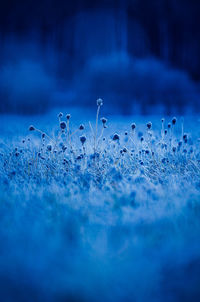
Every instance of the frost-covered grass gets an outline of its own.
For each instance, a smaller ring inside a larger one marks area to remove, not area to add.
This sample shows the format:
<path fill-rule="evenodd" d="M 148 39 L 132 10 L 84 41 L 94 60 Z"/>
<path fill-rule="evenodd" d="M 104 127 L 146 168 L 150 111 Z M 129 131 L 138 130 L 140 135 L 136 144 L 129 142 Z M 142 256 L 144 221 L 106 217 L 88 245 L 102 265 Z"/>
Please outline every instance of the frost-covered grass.
<path fill-rule="evenodd" d="M 51 115 L 42 122 L 37 121 L 25 131 L 21 124 L 27 125 L 27 118 L 17 123 L 18 119 L 2 118 L 0 142 L 0 294 L 4 301 L 116 301 L 200 301 L 200 241 L 200 153 L 199 128 L 197 118 L 178 118 L 162 120 L 155 118 L 149 122 L 137 117 L 135 122 L 121 119 L 108 120 L 101 117 L 102 101 L 98 100 L 96 118 L 89 123 L 84 116 L 80 116 L 80 124 L 69 115 L 58 114 L 57 125 L 53 124 Z M 28 133 L 22 137 L 18 128 L 20 122 L 22 134 Z"/>

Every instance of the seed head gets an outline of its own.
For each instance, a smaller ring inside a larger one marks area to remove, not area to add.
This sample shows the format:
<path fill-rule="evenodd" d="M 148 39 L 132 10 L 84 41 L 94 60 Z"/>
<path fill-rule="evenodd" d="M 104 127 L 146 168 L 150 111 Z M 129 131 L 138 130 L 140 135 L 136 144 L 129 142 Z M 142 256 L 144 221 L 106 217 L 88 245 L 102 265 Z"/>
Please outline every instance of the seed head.
<path fill-rule="evenodd" d="M 114 142 L 115 141 L 117 141 L 121 138 L 120 137 L 116 132 L 113 137 Z"/>
<path fill-rule="evenodd" d="M 172 128 L 171 127 L 171 123 L 168 123 L 168 129 Z"/>
<path fill-rule="evenodd" d="M 66 118 L 68 121 L 71 117 L 71 115 L 69 114 L 68 115 L 67 113 Z"/>
<path fill-rule="evenodd" d="M 60 121 L 60 127 L 63 131 L 66 127 L 66 124 L 63 120 L 61 123 Z"/>
<path fill-rule="evenodd" d="M 152 123 L 150 122 L 147 123 L 147 128 L 150 129 L 151 129 L 152 125 Z"/>
<path fill-rule="evenodd" d="M 29 127 L 29 131 L 34 131 L 35 129 L 36 128 L 32 125 L 30 126 Z"/>
<path fill-rule="evenodd" d="M 136 126 L 135 122 L 134 124 L 133 122 L 131 125 L 132 130 L 135 130 Z"/>
<path fill-rule="evenodd" d="M 102 106 L 103 105 L 103 101 L 100 97 L 98 100 L 97 98 L 97 106 Z"/>
<path fill-rule="evenodd" d="M 83 124 L 82 123 L 79 127 L 79 130 L 84 130 L 84 128 L 85 128 Z"/>
<path fill-rule="evenodd" d="M 172 125 L 175 125 L 177 120 L 175 116 L 172 120 Z"/>
<path fill-rule="evenodd" d="M 187 143 L 187 138 L 188 140 L 187 134 L 184 134 L 183 137 L 184 142 Z"/>
<path fill-rule="evenodd" d="M 101 117 L 101 120 L 104 126 L 107 122 L 107 119 L 103 117 L 102 119 Z"/>
<path fill-rule="evenodd" d="M 80 140 L 82 144 L 83 145 L 86 141 L 86 137 L 84 136 L 80 136 Z"/>
<path fill-rule="evenodd" d="M 51 145 L 47 145 L 47 151 L 51 151 L 52 150 L 52 146 Z"/>
<path fill-rule="evenodd" d="M 58 115 L 58 118 L 62 118 L 63 117 L 63 113 L 61 111 Z"/>

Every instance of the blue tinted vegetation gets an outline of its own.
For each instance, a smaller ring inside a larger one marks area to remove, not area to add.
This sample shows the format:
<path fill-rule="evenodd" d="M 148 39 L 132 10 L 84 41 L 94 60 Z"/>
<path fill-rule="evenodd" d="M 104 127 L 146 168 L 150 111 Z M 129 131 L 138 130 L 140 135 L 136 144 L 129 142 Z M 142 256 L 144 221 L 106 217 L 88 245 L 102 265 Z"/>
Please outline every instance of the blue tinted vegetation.
<path fill-rule="evenodd" d="M 21 134 L 16 134 L 17 117 L 8 118 L 1 124 L 2 132 L 0 143 L 0 211 L 1 215 L 0 226 L 1 247 L 0 252 L 0 275 L 1 281 L 0 292 L 5 301 L 125 301 L 157 301 L 158 296 L 161 301 L 178 301 L 182 295 L 197 301 L 200 293 L 198 285 L 200 262 L 199 258 L 200 204 L 200 161 L 198 120 L 189 118 L 174 118 L 167 120 L 154 117 L 146 123 L 141 117 L 135 117 L 136 121 L 100 118 L 103 101 L 98 98 L 96 119 L 88 123 L 83 114 L 79 114 L 80 122 L 84 121 L 84 125 L 74 121 L 73 115 L 60 113 L 54 116 L 55 124 L 51 114 L 44 115 L 26 130 L 21 125 Z M 24 124 L 29 123 L 26 117 Z"/>
<path fill-rule="evenodd" d="M 1 0 L 0 11 L 0 301 L 7 302 L 200 302 L 200 295 L 200 91 L 200 0 L 75 0 L 71 1 L 55 0 Z"/>

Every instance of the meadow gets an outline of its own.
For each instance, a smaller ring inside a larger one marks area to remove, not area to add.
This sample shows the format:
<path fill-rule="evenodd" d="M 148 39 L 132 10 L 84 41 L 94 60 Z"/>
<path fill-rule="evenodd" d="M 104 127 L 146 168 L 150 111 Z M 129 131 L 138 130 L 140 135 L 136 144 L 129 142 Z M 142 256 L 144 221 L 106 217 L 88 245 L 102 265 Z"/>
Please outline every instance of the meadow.
<path fill-rule="evenodd" d="M 199 240 L 200 228 L 200 121 L 198 116 L 172 117 L 147 116 L 113 117 L 105 118 L 101 113 L 103 109 L 103 100 L 97 99 L 97 111 L 93 117 L 86 112 L 75 110 L 71 112 L 50 113 L 42 116 L 33 116 L 23 117 L 8 115 L 0 117 L 0 289 L 0 294 L 4 302 L 11 301 L 29 302 L 34 301 L 82 302 L 87 301 L 125 302 L 140 301 L 200 301 L 200 244 Z"/>

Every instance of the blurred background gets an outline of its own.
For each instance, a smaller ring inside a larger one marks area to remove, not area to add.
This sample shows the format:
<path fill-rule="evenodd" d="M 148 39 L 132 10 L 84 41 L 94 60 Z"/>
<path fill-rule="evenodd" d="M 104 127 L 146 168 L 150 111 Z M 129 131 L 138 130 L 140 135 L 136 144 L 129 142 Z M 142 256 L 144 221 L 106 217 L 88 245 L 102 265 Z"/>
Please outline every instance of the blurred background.
<path fill-rule="evenodd" d="M 99 1 L 81 0 L 66 1 L 68 0 L 7 0 L 0 3 L 0 112 L 25 114 L 42 113 L 54 107 L 77 107 L 81 106 L 92 108 L 95 104 L 95 100 L 100 97 L 105 100 L 106 110 L 110 113 L 130 114 L 134 113 L 143 114 L 161 113 L 168 114 L 182 114 L 200 111 L 200 17 L 200 0 L 103 0 Z"/>

